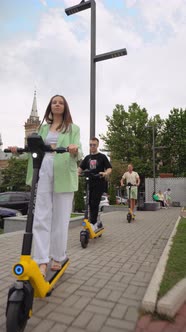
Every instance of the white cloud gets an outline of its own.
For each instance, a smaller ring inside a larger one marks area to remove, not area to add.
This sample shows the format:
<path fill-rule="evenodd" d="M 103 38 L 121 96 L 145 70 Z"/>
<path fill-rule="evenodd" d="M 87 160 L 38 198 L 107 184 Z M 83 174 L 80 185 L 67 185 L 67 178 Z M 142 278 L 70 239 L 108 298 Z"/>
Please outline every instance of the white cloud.
<path fill-rule="evenodd" d="M 186 29 L 184 22 L 186 8 L 185 1 L 178 0 L 169 2 L 157 1 L 150 2 L 141 0 L 127 2 L 129 7 L 135 6 L 138 10 L 140 17 L 132 16 L 124 17 L 128 13 L 112 12 L 105 8 L 102 1 L 97 2 L 97 54 L 125 47 L 128 51 L 128 56 L 97 63 L 97 71 L 96 130 L 97 136 L 106 131 L 105 115 L 111 115 L 116 103 L 122 103 L 127 107 L 130 103 L 135 102 L 146 108 L 151 116 L 160 113 L 162 117 L 166 117 L 172 107 L 185 107 L 185 80 L 186 74 L 185 63 L 186 43 L 185 39 Z M 65 16 L 63 7 L 53 8 L 48 8 L 43 14 L 38 23 L 37 33 L 32 38 L 18 37 L 13 40 L 8 40 L 1 45 L 0 62 L 0 79 L 1 99 L 0 130 L 5 147 L 13 144 L 22 146 L 24 141 L 24 124 L 30 113 L 32 104 L 34 88 L 36 84 L 39 117 L 42 118 L 46 107 L 51 96 L 57 93 L 63 94 L 69 102 L 74 122 L 80 126 L 83 146 L 86 154 L 88 150 L 89 126 L 89 93 L 90 21 L 90 12 L 86 11 L 78 13 L 73 19 Z M 146 33 L 152 35 L 152 39 L 143 35 L 141 30 L 137 30 L 137 20 L 141 22 Z M 74 1 L 65 0 L 65 6 L 74 5 Z M 167 31 L 161 36 L 161 26 L 166 26 Z M 176 15 L 180 16 L 177 22 Z"/>
<path fill-rule="evenodd" d="M 47 1 L 43 0 L 38 0 L 45 6 L 47 6 Z"/>

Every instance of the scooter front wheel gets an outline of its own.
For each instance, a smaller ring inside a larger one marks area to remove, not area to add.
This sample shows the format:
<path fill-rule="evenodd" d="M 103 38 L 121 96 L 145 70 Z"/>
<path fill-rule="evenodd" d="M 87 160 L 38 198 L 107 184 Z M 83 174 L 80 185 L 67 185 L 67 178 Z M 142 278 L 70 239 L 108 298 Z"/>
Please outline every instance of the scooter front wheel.
<path fill-rule="evenodd" d="M 88 244 L 89 240 L 89 233 L 86 231 L 81 231 L 80 236 L 80 240 L 82 248 L 86 248 Z"/>
<path fill-rule="evenodd" d="M 81 244 L 82 248 L 86 248 L 88 245 L 88 241 L 85 235 L 82 235 L 80 239 Z"/>
<path fill-rule="evenodd" d="M 6 332 L 23 332 L 25 329 L 27 323 L 27 319 L 24 314 L 24 303 L 22 302 L 10 302 L 8 306 L 7 314 L 6 327 Z"/>

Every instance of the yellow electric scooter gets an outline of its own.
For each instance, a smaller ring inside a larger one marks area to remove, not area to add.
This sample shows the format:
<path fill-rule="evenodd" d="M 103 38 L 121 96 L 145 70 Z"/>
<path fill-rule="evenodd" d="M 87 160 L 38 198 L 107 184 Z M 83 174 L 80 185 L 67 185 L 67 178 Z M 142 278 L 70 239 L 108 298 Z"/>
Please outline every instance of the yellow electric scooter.
<path fill-rule="evenodd" d="M 92 174 L 90 170 L 86 170 L 81 173 L 81 176 L 85 176 L 86 184 L 86 195 L 85 210 L 84 219 L 82 223 L 83 228 L 84 228 L 80 233 L 80 240 L 82 248 L 86 248 L 88 245 L 89 239 L 94 239 L 98 237 L 101 237 L 104 231 L 104 228 L 102 227 L 98 228 L 95 232 L 92 228 L 92 226 L 90 222 L 89 221 L 89 182 L 90 178 L 102 177 L 99 175 L 101 174 Z"/>
<path fill-rule="evenodd" d="M 31 317 L 32 313 L 33 298 L 36 297 L 42 298 L 50 295 L 56 283 L 63 274 L 69 264 L 69 259 L 66 259 L 62 264 L 61 270 L 57 271 L 48 271 L 45 280 L 42 274 L 37 263 L 31 258 L 32 236 L 33 238 L 32 230 L 36 196 L 39 172 L 45 152 L 52 152 L 61 153 L 68 152 L 68 148 L 59 148 L 53 149 L 49 146 L 45 145 L 42 139 L 38 134 L 34 133 L 27 139 L 28 147 L 24 149 L 18 148 L 17 153 L 29 152 L 31 153 L 33 162 L 33 176 L 30 201 L 28 211 L 26 227 L 23 239 L 22 250 L 20 261 L 13 266 L 13 273 L 17 280 L 15 282 L 9 290 L 6 311 L 6 332 L 23 332 L 27 324 L 27 320 Z M 10 150 L 6 149 L 5 152 L 11 152 Z"/>

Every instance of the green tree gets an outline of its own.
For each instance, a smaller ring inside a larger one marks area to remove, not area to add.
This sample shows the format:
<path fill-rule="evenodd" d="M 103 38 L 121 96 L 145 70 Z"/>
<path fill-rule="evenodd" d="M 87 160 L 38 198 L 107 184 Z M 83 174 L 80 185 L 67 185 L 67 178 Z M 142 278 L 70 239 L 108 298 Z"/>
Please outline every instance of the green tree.
<path fill-rule="evenodd" d="M 109 190 L 109 201 L 110 205 L 115 205 L 116 203 L 116 190 L 113 183 L 110 183 L 109 188 L 108 192 Z"/>
<path fill-rule="evenodd" d="M 133 163 L 138 173 L 144 174 L 147 176 L 152 176 L 152 128 L 147 128 L 147 126 L 152 126 L 153 124 L 156 128 L 156 140 L 157 142 L 162 129 L 163 121 L 158 114 L 153 119 L 149 119 L 147 111 L 145 108 L 141 108 L 137 103 L 134 103 L 129 106 L 128 111 L 125 110 L 123 105 L 118 105 L 114 108 L 113 113 L 111 117 L 107 116 L 106 120 L 108 123 L 108 129 L 105 135 L 101 135 L 101 138 L 110 151 L 111 151 L 112 159 L 121 161 L 128 165 L 129 162 Z"/>
<path fill-rule="evenodd" d="M 2 170 L 2 178 L 1 191 L 13 190 L 14 191 L 25 191 L 29 190 L 29 188 L 25 183 L 26 179 L 27 165 L 28 161 L 25 159 L 20 159 L 13 157 L 9 160 L 8 166 L 6 169 Z"/>
<path fill-rule="evenodd" d="M 74 197 L 74 210 L 78 212 L 82 212 L 85 208 L 84 196 L 85 180 L 83 177 L 79 177 L 79 187 L 77 192 L 75 192 Z"/>
<path fill-rule="evenodd" d="M 161 152 L 161 157 L 163 165 L 160 169 L 163 172 L 171 172 L 175 174 L 173 175 L 180 176 L 186 176 L 186 108 L 184 111 L 182 108 L 178 109 L 174 107 L 170 112 L 169 117 L 165 121 L 165 125 L 162 134 L 162 139 L 161 143 L 165 148 Z"/>
<path fill-rule="evenodd" d="M 111 182 L 115 187 L 120 187 L 120 181 L 122 176 L 127 169 L 127 163 L 120 160 L 113 160 L 111 157 L 112 171 L 112 172 L 110 176 L 109 177 L 109 182 Z"/>

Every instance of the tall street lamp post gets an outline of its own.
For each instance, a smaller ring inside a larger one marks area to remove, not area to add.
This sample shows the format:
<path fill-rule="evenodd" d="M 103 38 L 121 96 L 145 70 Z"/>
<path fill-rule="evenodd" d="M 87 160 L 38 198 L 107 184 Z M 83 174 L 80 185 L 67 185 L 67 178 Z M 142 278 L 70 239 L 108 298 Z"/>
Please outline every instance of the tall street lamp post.
<path fill-rule="evenodd" d="M 72 15 L 76 13 L 90 8 L 91 10 L 91 33 L 90 44 L 91 42 L 90 49 L 90 138 L 94 137 L 95 135 L 95 115 L 96 95 L 96 62 L 103 61 L 109 59 L 115 58 L 121 56 L 127 55 L 127 51 L 126 48 L 121 49 L 101 54 L 97 55 L 96 54 L 96 4 L 95 0 L 90 0 L 86 1 L 82 0 L 79 4 L 65 9 L 65 13 L 68 15 Z"/>
<path fill-rule="evenodd" d="M 159 150 L 168 148 L 164 146 L 157 146 L 156 148 L 155 143 L 155 125 L 148 125 L 144 127 L 147 128 L 152 128 L 152 145 L 153 161 L 153 191 L 156 192 L 156 168 L 155 151 L 158 149 Z"/>
<path fill-rule="evenodd" d="M 156 176 L 155 161 L 155 127 L 153 124 L 152 126 L 148 125 L 144 127 L 147 128 L 152 128 L 152 155 L 153 159 L 152 157 L 153 161 L 153 191 L 156 192 Z"/>
<path fill-rule="evenodd" d="M 155 160 L 155 126 L 152 126 L 152 132 L 153 140 L 152 144 L 153 158 L 153 182 L 154 192 L 156 192 L 156 175 Z"/>

